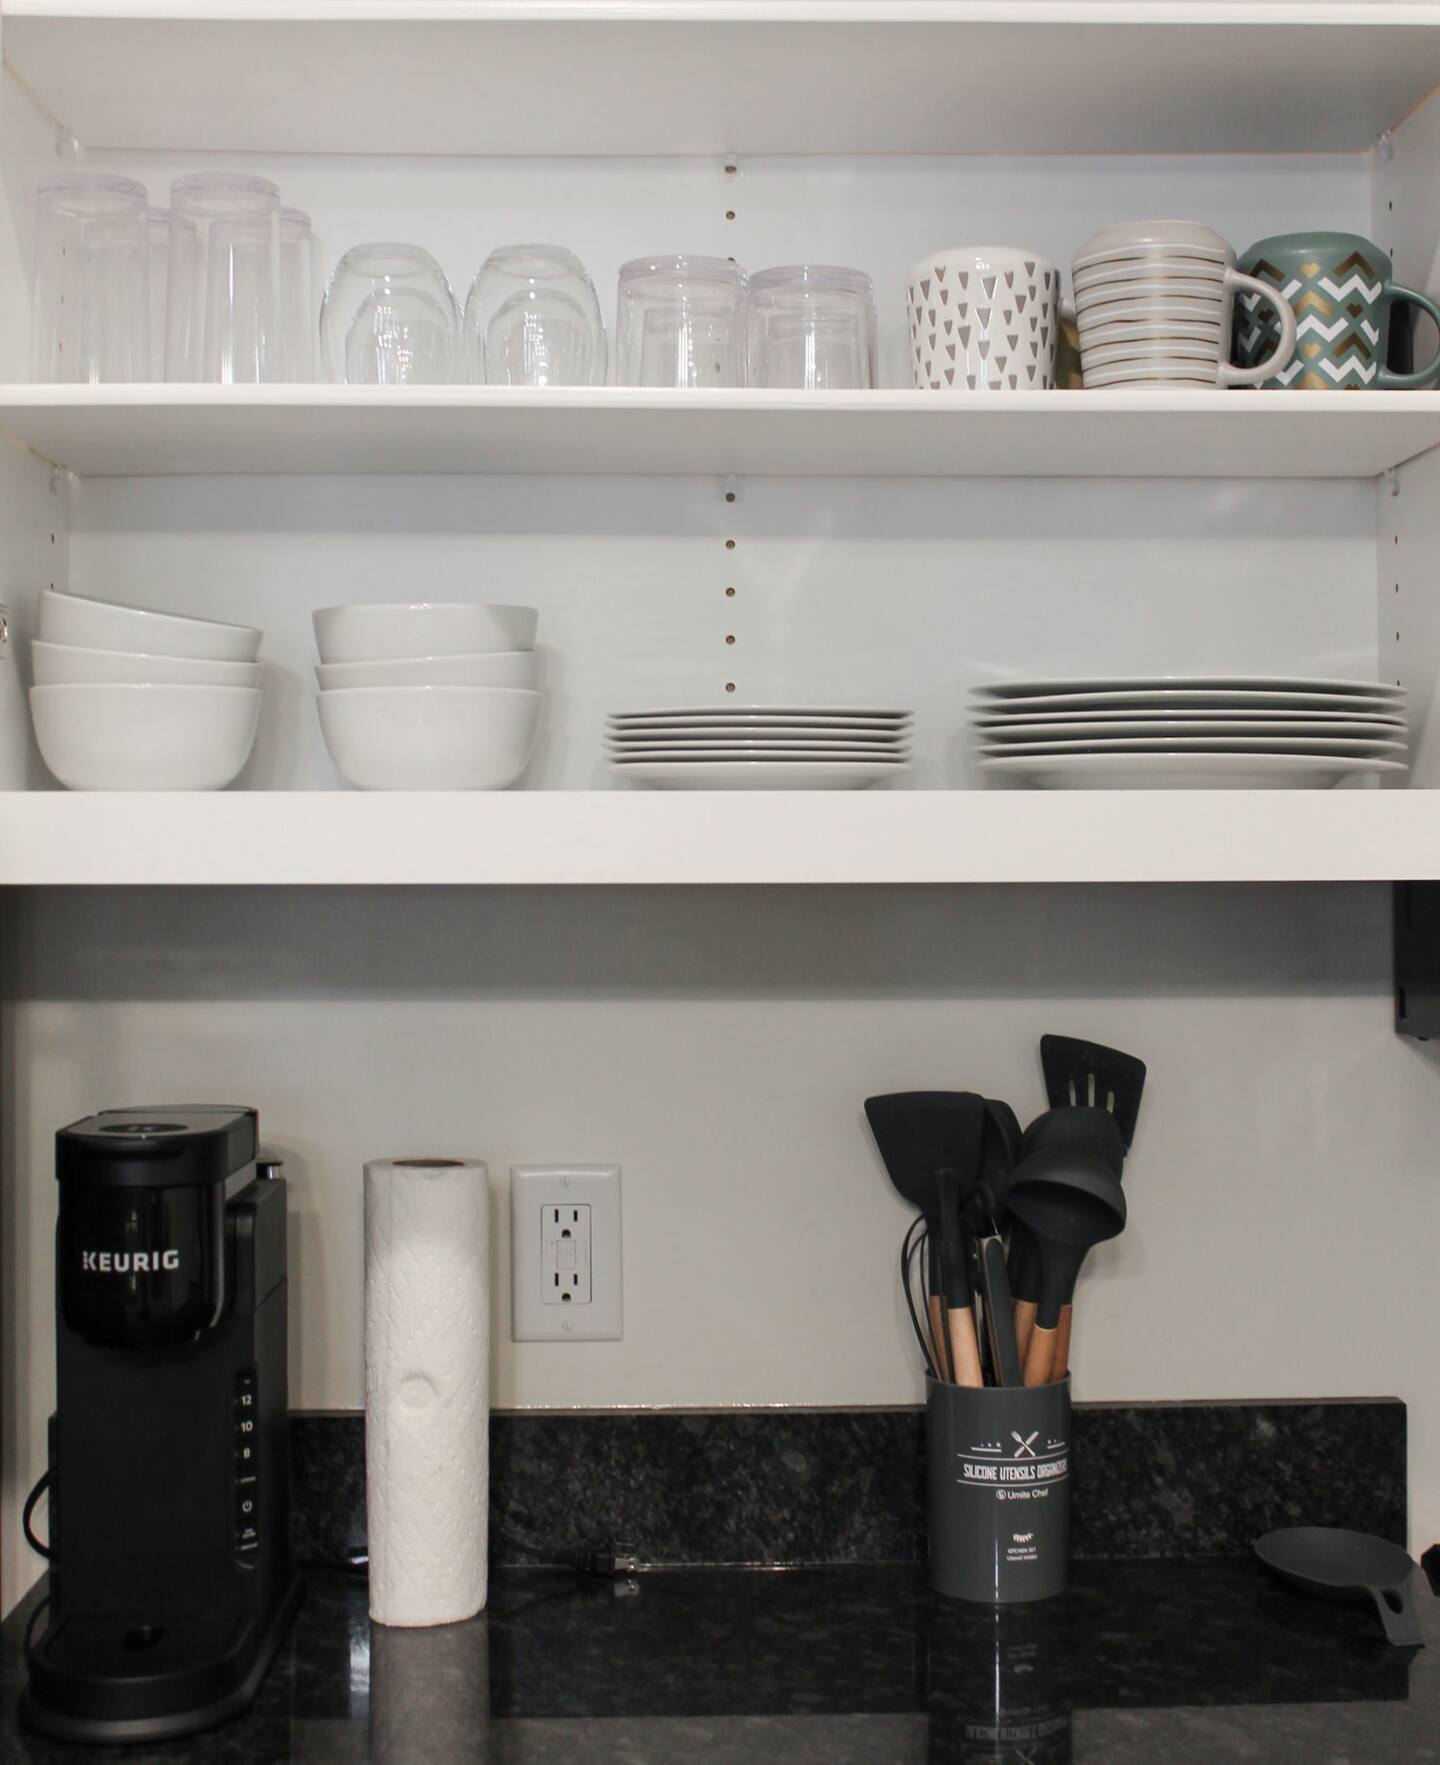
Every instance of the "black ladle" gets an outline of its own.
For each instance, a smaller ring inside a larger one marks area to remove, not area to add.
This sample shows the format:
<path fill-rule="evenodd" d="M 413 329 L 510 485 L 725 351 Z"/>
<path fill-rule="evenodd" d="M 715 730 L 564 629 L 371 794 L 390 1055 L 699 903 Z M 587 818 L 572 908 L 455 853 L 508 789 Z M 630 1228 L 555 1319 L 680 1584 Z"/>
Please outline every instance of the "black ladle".
<path fill-rule="evenodd" d="M 1367 1605 L 1373 1601 L 1389 1642 L 1396 1646 L 1423 1646 L 1424 1640 L 1411 1595 L 1412 1560 L 1403 1548 L 1374 1535 L 1345 1529 L 1318 1527 L 1296 1527 L 1274 1530 L 1257 1541 L 1254 1548 L 1262 1563 L 1284 1581 L 1310 1594 L 1348 1604 Z"/>
<path fill-rule="evenodd" d="M 965 1384 L 982 1383 L 970 1284 L 960 1232 L 961 1206 L 977 1178 L 986 1116 L 985 1098 L 965 1092 L 913 1092 L 881 1095 L 865 1100 L 865 1114 L 893 1185 L 904 1200 L 925 1217 L 931 1237 L 930 1278 L 927 1305 L 940 1376 Z"/>
<path fill-rule="evenodd" d="M 1005 1197 L 1006 1209 L 1029 1230 L 1039 1267 L 1036 1315 L 1024 1358 L 1024 1384 L 1039 1385 L 1049 1381 L 1060 1314 L 1089 1249 L 1116 1236 L 1125 1228 L 1126 1204 L 1120 1181 L 1101 1156 L 1093 1151 L 1060 1145 L 1033 1149 L 1016 1168 Z"/>

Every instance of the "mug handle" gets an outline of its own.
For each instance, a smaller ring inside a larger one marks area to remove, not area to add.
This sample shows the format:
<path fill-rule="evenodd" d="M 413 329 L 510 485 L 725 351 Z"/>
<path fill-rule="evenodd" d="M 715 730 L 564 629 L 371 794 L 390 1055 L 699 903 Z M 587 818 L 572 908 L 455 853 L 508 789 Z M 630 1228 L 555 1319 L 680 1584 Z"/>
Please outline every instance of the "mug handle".
<path fill-rule="evenodd" d="M 1392 372 L 1382 364 L 1375 383 L 1377 389 L 1415 389 L 1431 385 L 1440 375 L 1440 345 L 1425 368 L 1406 374 Z M 1390 281 L 1382 290 L 1382 299 L 1388 302 L 1408 302 L 1422 308 L 1440 327 L 1440 307 L 1427 296 Z"/>
<path fill-rule="evenodd" d="M 1261 280 L 1228 267 L 1224 280 L 1227 296 L 1240 289 L 1260 294 L 1276 312 L 1280 320 L 1281 334 L 1277 348 L 1265 361 L 1252 368 L 1241 368 L 1223 361 L 1219 364 L 1219 383 L 1223 386 L 1256 386 L 1272 377 L 1289 365 L 1295 352 L 1297 333 L 1295 311 L 1277 288 Z"/>

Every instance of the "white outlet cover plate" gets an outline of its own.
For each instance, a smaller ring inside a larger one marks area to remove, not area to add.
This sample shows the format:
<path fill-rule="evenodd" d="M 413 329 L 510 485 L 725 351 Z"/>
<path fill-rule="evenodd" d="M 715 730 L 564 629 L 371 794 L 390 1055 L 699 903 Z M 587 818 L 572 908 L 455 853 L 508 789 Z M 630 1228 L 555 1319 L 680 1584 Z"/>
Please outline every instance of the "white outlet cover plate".
<path fill-rule="evenodd" d="M 554 1341 L 619 1340 L 623 1338 L 620 1165 L 512 1165 L 510 1201 L 511 1241 L 512 1340 L 518 1341 Z M 591 1209 L 591 1302 L 584 1305 L 546 1305 L 542 1299 L 542 1217 L 545 1206 L 584 1205 Z"/>

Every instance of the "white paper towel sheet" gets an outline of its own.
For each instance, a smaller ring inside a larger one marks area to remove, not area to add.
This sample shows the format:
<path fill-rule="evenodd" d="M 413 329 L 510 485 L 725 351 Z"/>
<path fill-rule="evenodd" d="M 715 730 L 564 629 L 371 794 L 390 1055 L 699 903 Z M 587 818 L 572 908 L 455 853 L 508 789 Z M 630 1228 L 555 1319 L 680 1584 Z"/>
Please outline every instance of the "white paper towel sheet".
<path fill-rule="evenodd" d="M 488 1350 L 489 1320 L 488 1185 L 486 1166 L 480 1162 L 394 1159 L 365 1163 L 365 1268 L 366 1455 L 370 1616 L 380 1624 L 413 1627 L 458 1622 L 482 1610 L 486 1593 L 488 1508 Z"/>

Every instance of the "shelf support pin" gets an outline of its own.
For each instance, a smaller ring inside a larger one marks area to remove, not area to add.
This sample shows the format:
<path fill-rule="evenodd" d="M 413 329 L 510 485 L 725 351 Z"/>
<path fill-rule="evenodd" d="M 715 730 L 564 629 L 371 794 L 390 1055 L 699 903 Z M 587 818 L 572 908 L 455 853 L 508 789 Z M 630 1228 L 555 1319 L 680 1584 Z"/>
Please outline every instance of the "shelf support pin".
<path fill-rule="evenodd" d="M 1385 130 L 1378 137 L 1375 144 L 1375 150 L 1378 161 L 1383 164 L 1391 162 L 1394 156 L 1393 139 L 1391 131 Z"/>
<path fill-rule="evenodd" d="M 1392 466 L 1385 469 L 1384 476 L 1391 497 L 1398 497 L 1400 493 L 1400 482 L 1396 468 Z"/>
<path fill-rule="evenodd" d="M 728 504 L 735 504 L 738 500 L 737 477 L 733 474 L 727 474 L 722 481 L 722 498 Z"/>

